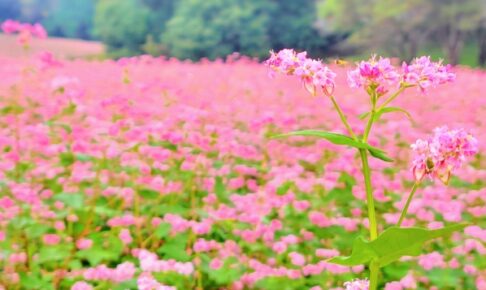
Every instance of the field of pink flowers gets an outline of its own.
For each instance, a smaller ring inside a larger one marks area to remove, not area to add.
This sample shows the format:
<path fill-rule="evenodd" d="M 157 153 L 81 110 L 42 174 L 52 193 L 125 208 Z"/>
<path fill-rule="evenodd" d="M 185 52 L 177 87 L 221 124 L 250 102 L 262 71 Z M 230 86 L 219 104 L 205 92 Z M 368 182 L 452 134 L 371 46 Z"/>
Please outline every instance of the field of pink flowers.
<path fill-rule="evenodd" d="M 367 234 L 366 198 L 357 151 L 310 138 L 270 139 L 275 134 L 310 128 L 346 133 L 327 99 L 308 95 L 298 80 L 287 76 L 268 77 L 268 68 L 253 60 L 231 57 L 226 61 L 192 63 L 147 57 L 98 62 L 60 61 L 46 53 L 26 59 L 0 58 L 0 284 L 5 289 L 287 289 L 342 289 L 344 282 L 367 275 L 363 266 L 346 267 L 328 263 L 328 259 L 340 254 L 347 255 L 355 237 Z M 428 254 L 407 258 L 383 268 L 380 289 L 486 289 L 486 174 L 484 154 L 480 153 L 455 173 L 448 188 L 436 182 L 425 181 L 412 202 L 404 225 L 436 228 L 451 222 L 467 221 L 471 223 L 464 232 L 426 244 Z M 429 135 L 436 126 L 465 128 L 478 138 L 481 153 L 486 150 L 486 103 L 485 92 L 486 72 L 464 68 L 454 68 L 458 80 L 425 94 L 412 88 L 394 102 L 413 114 L 412 121 L 395 113 L 376 125 L 369 142 L 387 151 L 396 161 L 392 164 L 371 159 L 379 224 L 396 224 L 412 181 L 410 144 Z M 355 132 L 364 130 L 358 117 L 368 109 L 366 93 L 348 89 L 344 75 L 349 68 L 334 66 L 333 70 L 339 73 L 334 90 Z"/>

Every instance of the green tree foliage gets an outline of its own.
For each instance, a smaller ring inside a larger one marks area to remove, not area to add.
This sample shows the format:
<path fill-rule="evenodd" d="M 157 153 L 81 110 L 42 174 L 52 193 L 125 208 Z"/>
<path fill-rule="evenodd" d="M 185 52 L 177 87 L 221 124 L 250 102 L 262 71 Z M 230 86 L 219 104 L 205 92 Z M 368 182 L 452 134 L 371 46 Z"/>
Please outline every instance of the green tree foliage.
<path fill-rule="evenodd" d="M 95 3 L 94 0 L 58 0 L 57 5 L 42 22 L 50 33 L 50 35 L 73 38 L 92 39 L 93 19 Z"/>
<path fill-rule="evenodd" d="M 288 47 L 298 48 L 308 50 L 315 50 L 323 41 L 317 30 L 314 26 L 317 18 L 316 11 L 316 4 L 314 0 L 289 1 L 287 0 L 275 0 L 271 1 L 269 30 L 268 35 L 273 49 L 280 49 Z"/>
<path fill-rule="evenodd" d="M 99 0 L 95 10 L 94 25 L 94 32 L 108 47 L 109 51 L 117 51 L 117 53 L 122 55 L 129 54 L 134 54 L 140 52 L 141 47 L 149 33 L 149 28 L 148 21 L 150 12 L 148 8 L 142 5 L 140 1 L 136 0 L 126 0 L 122 1 L 116 0 Z"/>
<path fill-rule="evenodd" d="M 180 0 L 173 16 L 168 22 L 162 40 L 168 47 L 171 54 L 175 57 L 197 59 L 204 57 L 213 58 L 230 54 L 235 51 L 245 54 L 258 56 L 267 51 L 270 47 L 266 29 L 269 19 L 265 2 L 258 0 L 208 0 L 204 1 L 194 0 Z"/>

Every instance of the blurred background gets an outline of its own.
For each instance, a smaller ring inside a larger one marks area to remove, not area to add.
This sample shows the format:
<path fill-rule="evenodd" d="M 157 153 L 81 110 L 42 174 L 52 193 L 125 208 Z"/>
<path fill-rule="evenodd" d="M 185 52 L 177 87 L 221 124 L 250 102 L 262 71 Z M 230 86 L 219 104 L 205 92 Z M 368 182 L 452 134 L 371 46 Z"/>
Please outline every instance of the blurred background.
<path fill-rule="evenodd" d="M 215 59 L 235 52 L 260 58 L 266 57 L 270 49 L 292 48 L 309 51 L 313 57 L 336 57 L 349 59 L 366 58 L 373 52 L 410 61 L 414 56 L 425 54 L 444 59 L 449 63 L 476 66 L 486 66 L 486 0 L 259 0 L 0 0 L 0 21 L 12 19 L 44 25 L 52 39 L 44 46 L 53 50 L 73 50 L 67 55 L 78 56 L 85 54 L 100 57 L 118 57 L 142 54 L 163 55 L 195 60 L 203 58 Z M 14 41 L 10 36 L 0 34 L 0 46 L 11 52 L 8 43 Z M 64 40 L 56 38 L 81 39 L 85 41 Z"/>

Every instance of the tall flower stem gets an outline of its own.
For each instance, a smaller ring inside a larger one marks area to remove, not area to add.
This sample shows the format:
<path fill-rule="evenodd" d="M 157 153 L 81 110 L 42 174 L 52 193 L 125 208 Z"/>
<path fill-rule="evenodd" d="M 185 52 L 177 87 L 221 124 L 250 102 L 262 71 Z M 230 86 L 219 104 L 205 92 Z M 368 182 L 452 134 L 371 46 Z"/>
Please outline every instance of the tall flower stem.
<path fill-rule="evenodd" d="M 367 151 L 364 149 L 360 149 L 360 155 L 362 163 L 362 168 L 365 184 L 365 188 L 367 200 L 368 213 L 369 225 L 370 237 L 370 241 L 375 240 L 378 236 L 378 231 L 375 207 L 374 201 L 373 192 L 371 181 L 371 171 L 369 166 L 368 159 Z M 366 143 L 373 124 L 376 112 L 376 103 L 377 99 L 376 92 L 371 93 L 371 98 L 372 108 L 371 113 L 363 134 L 362 142 Z M 377 290 L 379 271 L 379 266 L 372 261 L 369 265 L 370 275 L 369 277 L 370 281 L 370 285 L 369 290 Z"/>
<path fill-rule="evenodd" d="M 365 188 L 367 200 L 369 222 L 370 238 L 371 241 L 377 238 L 378 234 L 375 208 L 373 195 L 371 181 L 371 173 L 368 162 L 368 158 L 367 153 L 365 149 L 360 149 L 360 155 L 362 163 L 362 168 L 365 184 Z"/>
<path fill-rule="evenodd" d="M 407 199 L 405 206 L 402 211 L 398 222 L 396 226 L 400 227 L 406 215 L 410 204 L 416 191 L 417 190 L 420 183 L 419 182 L 415 182 Z"/>

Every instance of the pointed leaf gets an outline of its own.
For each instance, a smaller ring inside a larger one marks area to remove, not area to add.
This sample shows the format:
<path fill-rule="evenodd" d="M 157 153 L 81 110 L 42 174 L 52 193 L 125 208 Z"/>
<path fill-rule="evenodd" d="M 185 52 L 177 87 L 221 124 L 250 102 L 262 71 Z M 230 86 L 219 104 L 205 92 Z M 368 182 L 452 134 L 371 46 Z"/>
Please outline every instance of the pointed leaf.
<path fill-rule="evenodd" d="M 424 243 L 433 239 L 446 236 L 456 231 L 459 231 L 465 228 L 468 224 L 457 224 L 439 229 L 431 230 L 419 228 L 402 228 L 392 227 L 384 231 L 376 240 L 369 242 L 360 237 L 355 240 L 353 247 L 352 254 L 347 257 L 334 257 L 328 262 L 347 266 L 351 266 L 366 264 L 373 260 L 378 263 L 381 268 L 399 259 L 404 256 L 419 256 Z"/>
<path fill-rule="evenodd" d="M 345 145 L 356 148 L 361 149 L 366 149 L 370 151 L 370 154 L 374 157 L 387 162 L 392 162 L 393 160 L 382 150 L 360 141 L 358 141 L 348 136 L 331 132 L 322 131 L 318 130 L 303 130 L 277 135 L 272 138 L 280 138 L 292 136 L 308 136 L 322 138 L 327 140 L 334 144 L 339 145 Z"/>
<path fill-rule="evenodd" d="M 380 119 L 383 114 L 395 112 L 399 112 L 405 114 L 408 119 L 412 122 L 413 122 L 413 119 L 410 113 L 404 109 L 403 108 L 395 107 L 385 107 L 377 112 L 375 116 L 375 121 Z"/>
<path fill-rule="evenodd" d="M 377 149 L 368 149 L 368 152 L 369 150 L 371 156 L 384 161 L 387 162 L 393 162 L 394 160 L 387 155 L 387 153 L 381 150 Z"/>
<path fill-rule="evenodd" d="M 353 147 L 360 149 L 368 149 L 373 147 L 366 143 L 361 142 L 354 139 L 348 136 L 336 133 L 317 130 L 304 130 L 300 131 L 296 131 L 278 135 L 272 137 L 275 138 L 280 138 L 292 136 L 306 136 L 317 137 L 325 139 L 336 145 L 345 145 Z"/>
<path fill-rule="evenodd" d="M 395 107 L 386 107 L 381 109 L 375 113 L 374 120 L 375 122 L 379 120 L 382 116 L 383 114 L 395 112 L 399 112 L 405 114 L 408 119 L 412 122 L 413 122 L 413 119 L 410 113 L 404 109 L 403 108 Z M 358 116 L 361 120 L 368 118 L 370 116 L 370 112 L 366 112 L 361 114 Z"/>

